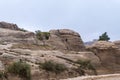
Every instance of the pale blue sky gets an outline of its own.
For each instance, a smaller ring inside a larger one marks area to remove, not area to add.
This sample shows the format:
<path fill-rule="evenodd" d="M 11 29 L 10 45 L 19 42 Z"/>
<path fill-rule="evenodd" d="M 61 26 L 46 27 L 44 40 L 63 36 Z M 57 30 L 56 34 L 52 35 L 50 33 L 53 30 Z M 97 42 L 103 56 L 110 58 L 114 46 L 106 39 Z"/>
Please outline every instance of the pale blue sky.
<path fill-rule="evenodd" d="M 61 29 L 65 28 L 72 29 L 80 33 L 83 40 L 84 41 L 89 41 L 98 38 L 100 34 L 101 34 L 106 31 L 111 38 L 111 40 L 120 40 L 120 31 L 119 33 L 120 27 L 120 0 L 0 0 L 0 21 L 4 21 L 8 22 L 15 23 L 20 27 L 24 28 L 31 31 L 37 30 L 48 31 L 51 29 Z"/>

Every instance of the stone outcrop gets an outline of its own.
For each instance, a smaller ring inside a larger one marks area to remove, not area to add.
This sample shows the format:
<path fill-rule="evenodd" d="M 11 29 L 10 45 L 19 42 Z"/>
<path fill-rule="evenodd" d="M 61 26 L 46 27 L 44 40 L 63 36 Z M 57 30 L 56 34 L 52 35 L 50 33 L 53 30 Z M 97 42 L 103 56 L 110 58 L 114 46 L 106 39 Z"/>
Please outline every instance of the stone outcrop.
<path fill-rule="evenodd" d="M 119 48 L 120 48 L 120 40 L 116 41 L 112 42 Z"/>
<path fill-rule="evenodd" d="M 120 62 L 119 64 L 120 58 L 120 51 L 116 45 L 114 43 L 105 41 L 99 41 L 95 43 L 87 49 L 91 50 L 90 51 L 94 52 L 96 56 L 98 56 L 101 62 L 101 66 L 105 68 L 106 68 L 106 71 L 108 68 L 109 73 L 115 73 L 119 71 L 120 71 Z"/>
<path fill-rule="evenodd" d="M 25 32 L 20 30 L 20 28 L 18 28 L 16 24 L 13 24 L 4 22 L 0 22 L 0 70 L 4 70 L 6 65 L 8 65 L 14 62 L 14 61 L 18 61 L 21 60 L 27 62 L 31 67 L 32 77 L 33 79 L 31 80 L 37 80 L 39 79 L 48 80 L 48 76 L 49 74 L 49 79 L 54 78 L 54 80 L 58 80 L 62 78 L 66 78 L 78 76 L 82 75 L 78 69 L 77 68 L 81 66 L 81 65 L 75 62 L 79 60 L 82 61 L 91 61 L 91 63 L 96 70 L 97 68 L 97 72 L 98 74 L 115 73 L 120 73 L 120 41 L 111 42 L 103 41 L 96 41 L 90 45 L 86 45 L 87 49 L 85 47 L 80 35 L 77 32 L 67 29 L 50 30 L 50 36 L 48 40 L 37 40 L 35 34 L 32 32 L 27 31 Z M 51 72 L 48 73 L 48 72 L 39 67 L 39 64 L 44 62 L 47 61 L 53 61 L 57 63 L 63 64 L 69 69 L 67 70 L 61 74 L 57 75 Z M 91 70 L 87 69 L 84 70 L 86 75 L 89 75 L 94 74 Z M 41 44 L 43 43 L 47 44 L 45 45 Z M 10 80 L 12 79 L 11 77 Z M 37 42 L 37 46 L 36 44 Z"/>
<path fill-rule="evenodd" d="M 10 42 L 14 43 L 18 42 L 21 43 L 35 43 L 35 34 L 31 32 L 27 32 L 12 30 L 8 29 L 0 28 L 0 42 L 3 43 L 5 42 L 12 43 Z"/>
<path fill-rule="evenodd" d="M 0 43 L 4 44 L 6 42 L 11 43 L 9 42 L 16 43 L 16 42 L 23 43 L 36 43 L 35 38 L 35 34 L 33 32 L 29 32 L 22 29 L 17 26 L 16 24 L 4 22 L 0 22 Z"/>
<path fill-rule="evenodd" d="M 18 28 L 18 26 L 16 24 L 4 22 L 0 22 L 0 28 L 2 28 L 14 30 L 20 30 L 20 28 Z"/>
<path fill-rule="evenodd" d="M 67 50 L 76 51 L 84 51 L 85 49 L 83 42 L 79 34 L 78 33 L 68 29 L 61 29 L 57 30 L 51 30 L 50 32 L 50 36 L 49 43 L 53 46 L 54 46 L 55 49 Z"/>

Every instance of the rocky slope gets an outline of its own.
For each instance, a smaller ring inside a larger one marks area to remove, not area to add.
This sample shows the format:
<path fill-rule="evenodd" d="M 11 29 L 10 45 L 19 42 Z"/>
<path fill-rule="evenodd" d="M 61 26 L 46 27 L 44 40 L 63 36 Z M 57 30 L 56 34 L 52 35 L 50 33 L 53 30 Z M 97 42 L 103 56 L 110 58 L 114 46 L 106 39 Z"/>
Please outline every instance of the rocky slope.
<path fill-rule="evenodd" d="M 30 32 L 25 32 L 21 31 L 13 30 L 2 28 L 0 26 L 0 42 L 3 43 L 15 43 L 13 42 L 17 43 L 15 42 L 22 43 L 35 43 L 35 38 L 33 37 L 35 37 L 34 33 Z"/>
<path fill-rule="evenodd" d="M 79 76 L 81 75 L 81 72 L 77 71 L 76 70 L 79 65 L 75 63 L 76 61 L 80 59 L 83 60 L 91 60 L 92 64 L 97 64 L 95 63 L 100 61 L 99 60 L 92 52 L 85 51 L 85 46 L 84 46 L 79 34 L 71 30 L 66 29 L 58 30 L 51 30 L 50 32 L 50 36 L 49 40 L 45 40 L 46 45 L 44 45 L 40 44 L 44 41 L 41 41 L 37 40 L 34 33 L 26 31 L 27 32 L 21 31 L 18 29 L 20 28 L 16 29 L 15 25 L 8 23 L 3 23 L 8 27 L 4 26 L 0 27 L 0 63 L 0 68 L 3 72 L 5 70 L 5 66 L 7 66 L 12 63 L 20 60 L 24 61 L 29 64 L 31 65 L 31 70 L 32 80 L 36 80 L 41 79 L 45 80 L 52 79 L 57 80 L 61 78 L 65 78 Z M 57 75 L 54 73 L 49 73 L 44 70 L 40 69 L 39 68 L 39 63 L 43 63 L 46 61 L 52 61 L 60 64 L 64 64 L 67 68 L 68 70 L 65 71 L 58 75 Z M 16 78 L 15 76 L 9 76 L 11 80 L 16 80 Z M 95 61 L 93 60 L 91 59 L 93 58 L 88 56 L 91 55 L 94 57 Z M 93 73 L 89 73 L 88 71 L 88 74 L 95 74 Z M 85 52 L 77 52 L 79 51 L 83 51 Z M 58 32 L 56 34 L 56 31 L 60 31 Z M 17 80 L 19 80 L 19 78 L 17 78 Z M 48 76 L 49 74 L 49 78 Z"/>
<path fill-rule="evenodd" d="M 120 50 L 119 49 L 114 43 L 110 42 L 103 41 L 99 41 L 97 42 L 91 46 L 88 47 L 88 49 L 94 53 L 97 57 L 99 57 L 101 63 L 101 67 L 103 70 L 101 70 L 103 71 L 99 73 L 105 74 L 103 73 L 116 73 L 120 71 L 120 62 L 119 64 L 120 58 Z M 98 67 L 99 69 L 100 67 L 100 66 Z M 104 68 L 106 69 L 104 70 L 103 68 Z M 99 72 L 99 70 L 97 71 Z"/>
<path fill-rule="evenodd" d="M 82 40 L 80 36 L 77 32 L 67 29 L 62 29 L 58 30 L 50 30 L 50 36 L 49 43 L 57 49 L 67 50 L 74 51 L 84 51 L 85 49 L 85 47 Z"/>
<path fill-rule="evenodd" d="M 13 24 L 1 22 L 5 25 L 1 25 L 0 28 L 0 70 L 3 71 L 4 71 L 6 67 L 14 62 L 21 60 L 27 63 L 31 66 L 31 70 L 32 80 L 56 80 L 79 76 L 84 75 L 104 74 L 111 73 L 119 73 L 120 69 L 120 61 L 119 63 L 120 57 L 120 51 L 118 47 L 114 43 L 110 42 L 101 41 L 97 42 L 90 46 L 85 47 L 82 40 L 80 36 L 77 32 L 68 29 L 50 30 L 50 35 L 48 40 L 44 40 L 45 44 L 46 45 L 41 44 L 44 42 L 37 39 L 34 33 L 26 31 L 22 31 L 17 27 Z M 61 73 L 57 74 L 44 70 L 40 68 L 40 64 L 45 62 L 47 61 L 52 61 L 56 63 L 64 64 L 67 68 L 67 70 Z M 86 63 L 89 64 L 89 61 L 92 66 L 93 71 L 89 68 L 84 68 L 87 66 L 86 65 L 82 68 L 78 68 Z M 9 76 L 8 80 L 20 80 L 20 78 L 15 76 Z M 79 65 L 78 62 L 77 64 L 78 59 L 80 61 L 87 61 Z"/>
<path fill-rule="evenodd" d="M 19 29 L 17 25 L 12 23 L 8 23 L 3 21 L 4 22 L 0 22 L 0 28 L 2 28 L 14 30 L 20 30 L 20 27 Z"/>

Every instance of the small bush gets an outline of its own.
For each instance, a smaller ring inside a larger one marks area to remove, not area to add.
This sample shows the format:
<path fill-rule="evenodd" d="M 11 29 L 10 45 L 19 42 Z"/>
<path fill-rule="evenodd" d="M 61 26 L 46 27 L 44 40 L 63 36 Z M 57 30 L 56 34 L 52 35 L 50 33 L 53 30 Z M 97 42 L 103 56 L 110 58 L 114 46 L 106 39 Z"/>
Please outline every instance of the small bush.
<path fill-rule="evenodd" d="M 26 32 L 28 31 L 23 28 L 20 28 L 20 31 Z"/>
<path fill-rule="evenodd" d="M 107 32 L 103 33 L 100 37 L 99 35 L 99 41 L 109 41 L 110 39 L 110 38 L 107 34 Z"/>
<path fill-rule="evenodd" d="M 54 72 L 57 74 L 62 72 L 66 70 L 67 69 L 65 65 L 63 64 L 56 63 L 51 61 L 47 61 L 45 62 L 40 64 L 40 67 L 45 70 L 47 71 Z"/>
<path fill-rule="evenodd" d="M 16 62 L 9 66 L 8 65 L 7 71 L 8 69 L 8 73 L 11 73 L 19 76 L 20 77 L 27 79 L 25 80 L 30 80 L 31 78 L 31 72 L 30 67 L 27 63 L 19 61 L 20 62 Z"/>
<path fill-rule="evenodd" d="M 0 78 L 3 79 L 4 75 L 4 73 L 2 72 L 0 72 Z"/>
<path fill-rule="evenodd" d="M 44 36 L 46 40 L 48 40 L 50 36 L 50 33 L 48 32 L 42 32 L 42 33 Z"/>
<path fill-rule="evenodd" d="M 78 68 L 78 69 L 87 70 L 91 70 L 95 73 L 93 74 L 97 74 L 96 70 L 89 60 L 83 61 L 84 60 L 79 60 L 75 62 L 80 65 Z"/>
<path fill-rule="evenodd" d="M 80 67 L 73 69 L 81 75 L 85 75 L 85 71 Z"/>
<path fill-rule="evenodd" d="M 0 79 L 2 79 L 3 80 L 8 78 L 8 76 L 6 72 L 4 71 L 0 71 Z"/>
<path fill-rule="evenodd" d="M 87 61 L 78 60 L 76 63 L 80 64 L 80 67 L 84 69 L 88 69 L 91 64 L 90 61 L 87 60 Z"/>
<path fill-rule="evenodd" d="M 50 35 L 50 33 L 48 32 L 41 32 L 40 30 L 36 30 L 38 31 L 35 31 L 37 39 L 42 40 L 48 40 Z"/>

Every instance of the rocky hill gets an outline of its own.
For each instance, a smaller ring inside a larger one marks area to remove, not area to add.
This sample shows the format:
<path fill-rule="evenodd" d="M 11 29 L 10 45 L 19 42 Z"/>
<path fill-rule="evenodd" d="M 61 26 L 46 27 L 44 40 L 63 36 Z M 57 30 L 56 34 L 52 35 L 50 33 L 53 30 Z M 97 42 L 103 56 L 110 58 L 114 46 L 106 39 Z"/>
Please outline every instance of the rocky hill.
<path fill-rule="evenodd" d="M 0 22 L 0 28 L 2 28 L 14 30 L 20 30 L 20 27 L 19 29 L 17 25 L 12 23 L 8 23 L 3 21 L 4 22 Z"/>
<path fill-rule="evenodd" d="M 67 29 L 62 29 L 58 30 L 50 30 L 50 36 L 49 43 L 54 46 L 55 46 L 56 49 L 61 49 L 73 51 L 84 51 L 85 49 L 85 47 L 82 40 L 80 36 L 77 32 Z"/>
<path fill-rule="evenodd" d="M 26 78 L 25 74 L 29 75 L 27 73 L 27 72 L 23 72 L 26 70 L 25 66 L 23 70 L 22 77 L 21 76 L 21 71 L 19 74 L 15 74 L 18 72 L 14 72 L 13 71 L 17 70 L 18 71 L 19 69 L 20 63 L 30 65 L 30 70 L 31 80 L 56 80 L 63 79 L 80 76 L 83 75 L 94 75 L 103 74 L 120 73 L 120 61 L 119 63 L 120 57 L 120 50 L 118 46 L 115 43 L 102 41 L 95 42 L 93 45 L 89 46 L 85 46 L 80 36 L 77 32 L 68 29 L 50 30 L 48 33 L 50 34 L 48 39 L 46 40 L 40 40 L 37 38 L 35 33 L 27 31 L 23 31 L 15 25 L 14 24 L 2 22 L 2 24 L 0 27 L 0 75 L 4 76 L 0 77 L 1 79 L 14 80 L 20 80 Z M 12 74 L 10 73 L 9 69 L 6 69 L 11 65 L 15 63 L 16 62 L 20 62 L 17 67 L 12 68 Z M 23 73 L 24 73 L 24 77 L 23 78 Z M 42 44 L 45 43 L 44 45 Z"/>

